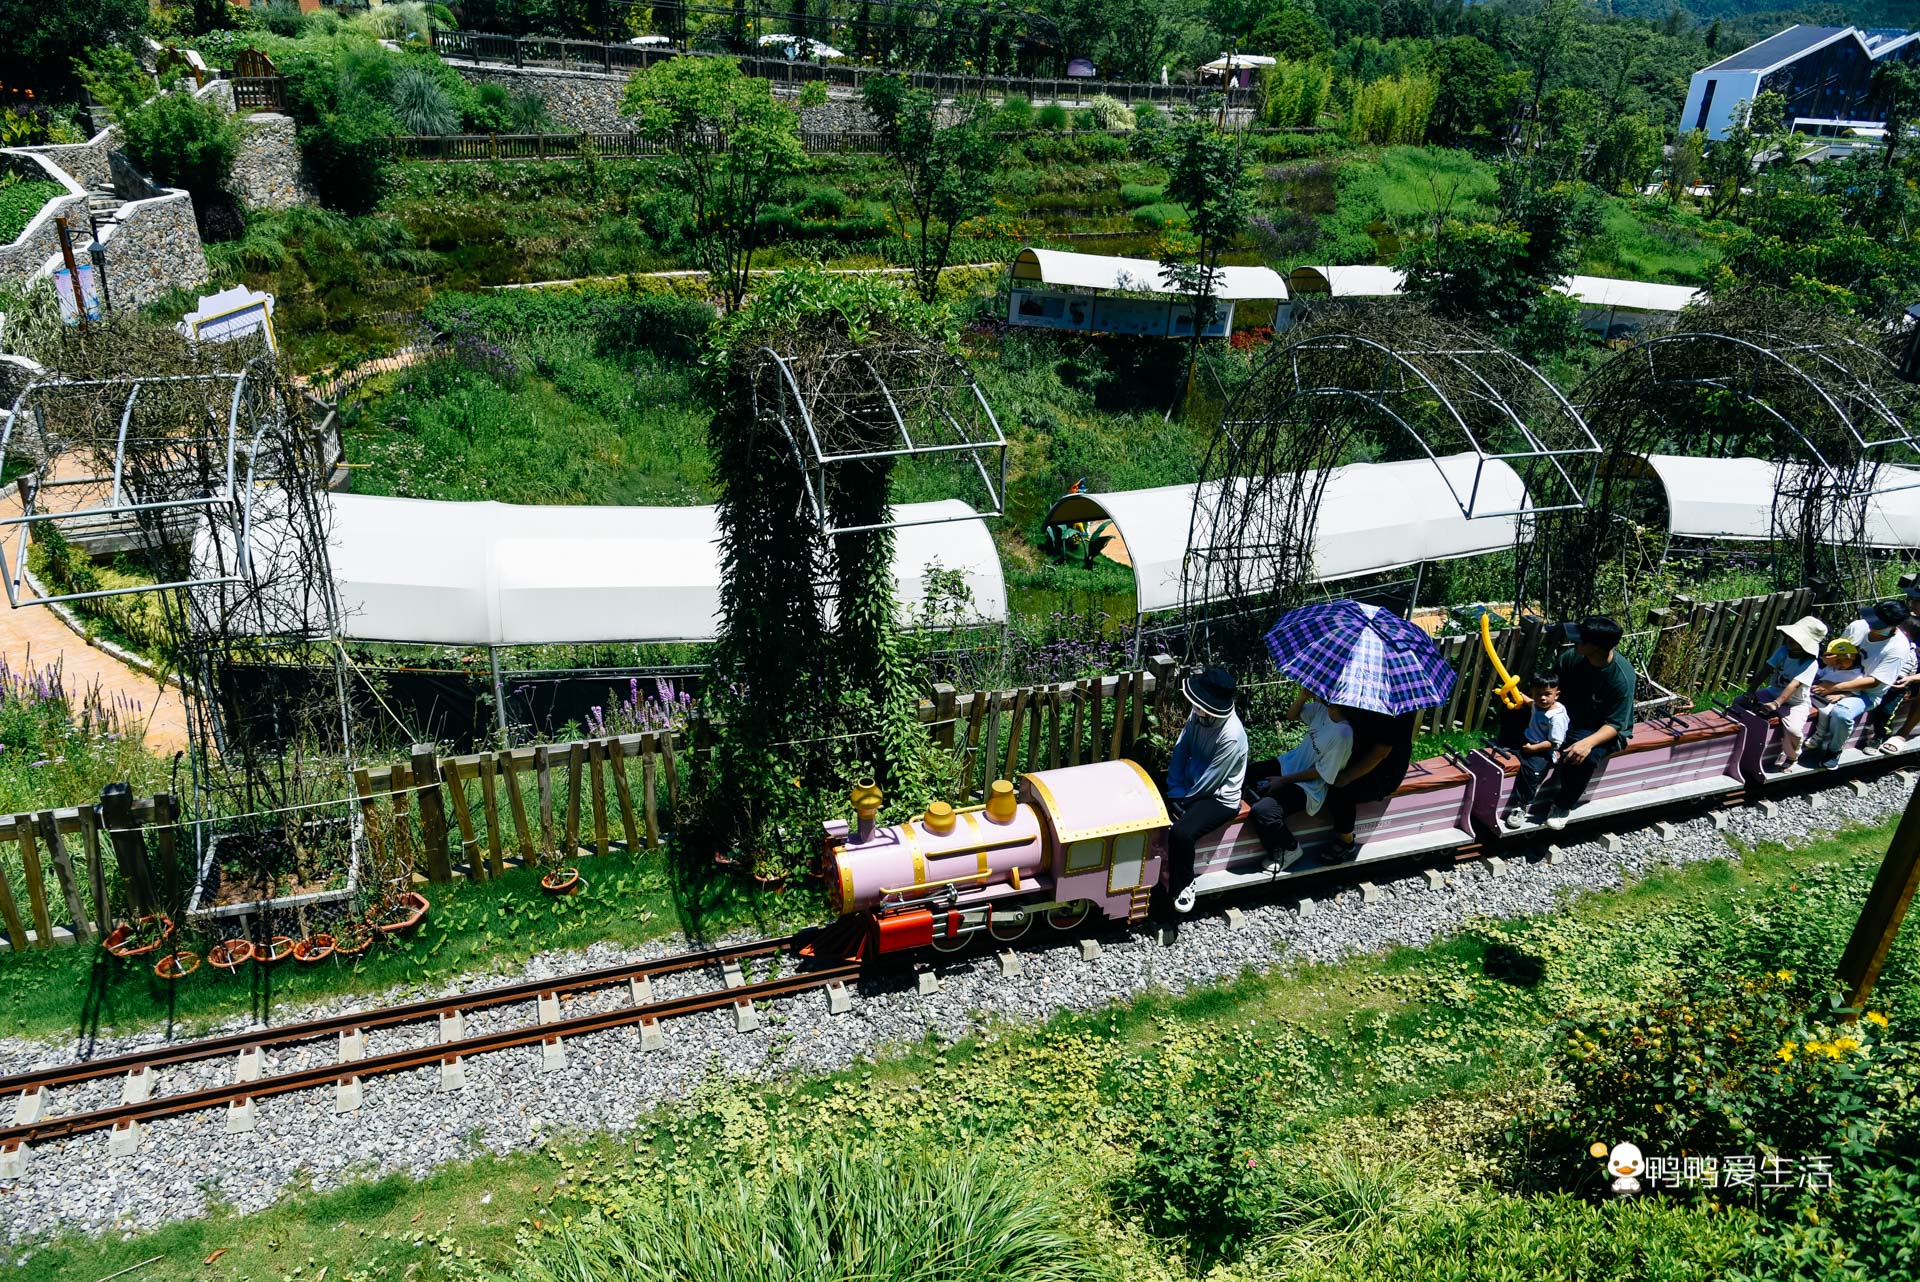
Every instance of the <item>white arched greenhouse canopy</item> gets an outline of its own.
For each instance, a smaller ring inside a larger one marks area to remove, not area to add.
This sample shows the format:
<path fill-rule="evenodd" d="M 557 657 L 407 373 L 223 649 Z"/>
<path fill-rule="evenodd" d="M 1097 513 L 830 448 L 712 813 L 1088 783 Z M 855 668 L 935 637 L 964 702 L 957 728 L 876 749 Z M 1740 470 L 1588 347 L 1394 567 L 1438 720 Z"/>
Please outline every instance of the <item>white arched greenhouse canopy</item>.
<path fill-rule="evenodd" d="M 1764 541 L 1773 537 L 1773 502 L 1779 481 L 1779 468 L 1773 461 L 1754 458 L 1723 459 L 1650 455 L 1645 460 L 1666 494 L 1670 533 L 1677 537 L 1720 540 Z M 1877 548 L 1920 548 L 1920 469 L 1885 467 L 1880 470 L 1878 485 L 1869 506 L 1865 534 L 1866 545 Z"/>
<path fill-rule="evenodd" d="M 606 507 L 513 505 L 494 502 L 453 502 L 332 494 L 329 554 L 343 615 L 342 632 L 351 639 L 493 647 L 541 644 L 704 641 L 717 634 L 721 577 L 716 510 L 711 507 Z M 971 617 L 951 622 L 1002 624 L 1006 618 L 1007 596 L 996 548 L 983 519 L 958 499 L 896 507 L 894 579 L 904 623 L 919 619 L 928 566 L 962 573 L 972 596 Z"/>
<path fill-rule="evenodd" d="M 1509 549 L 1517 537 L 1517 515 L 1528 506 L 1525 487 L 1519 475 L 1505 462 L 1466 452 L 1439 458 L 1339 467 L 1329 475 L 1320 505 L 1315 540 L 1315 578 L 1330 581 Z M 1135 574 L 1138 616 L 1180 608 L 1183 600 L 1182 575 L 1195 503 L 1202 486 L 1180 485 L 1106 494 L 1076 493 L 1058 500 L 1047 515 L 1046 525 L 1108 521 L 1125 549 Z M 1244 541 L 1254 546 L 1274 538 L 1251 530 Z"/>

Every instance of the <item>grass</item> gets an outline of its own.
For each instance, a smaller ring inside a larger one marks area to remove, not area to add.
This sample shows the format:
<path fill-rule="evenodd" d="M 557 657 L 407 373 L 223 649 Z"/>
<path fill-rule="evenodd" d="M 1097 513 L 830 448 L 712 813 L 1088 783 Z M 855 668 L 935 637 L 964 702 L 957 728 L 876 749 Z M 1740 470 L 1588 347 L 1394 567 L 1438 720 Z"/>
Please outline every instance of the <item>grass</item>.
<path fill-rule="evenodd" d="M 1159 991 L 1097 1012 L 1059 1015 L 1041 1028 L 1000 1028 L 955 1044 L 931 1039 L 837 1074 L 746 1089 L 721 1080 L 658 1112 L 632 1137 L 582 1136 L 538 1151 L 458 1163 L 417 1182 L 395 1178 L 291 1197 L 254 1216 L 217 1215 L 123 1240 L 70 1237 L 33 1249 L 36 1279 L 86 1282 L 158 1254 L 143 1279 L 299 1277 L 440 1278 L 462 1276 L 475 1258 L 489 1276 L 524 1276 L 519 1249 L 547 1259 L 562 1242 L 558 1225 L 620 1215 L 714 1170 L 760 1179 L 801 1154 L 895 1152 L 983 1145 L 1046 1169 L 1096 1231 L 1102 1260 L 1124 1276 L 1190 1277 L 1177 1250 L 1108 1212 L 1099 1191 L 1107 1175 L 1124 1168 L 1154 1109 L 1195 1104 L 1237 1073 L 1266 1072 L 1278 1091 L 1282 1133 L 1268 1159 L 1294 1165 L 1295 1209 L 1274 1225 L 1281 1239 L 1258 1276 L 1278 1278 L 1618 1276 L 1684 1280 L 1720 1276 L 1744 1247 L 1750 1219 L 1655 1199 L 1599 1205 L 1562 1195 L 1520 1196 L 1500 1191 L 1498 1137 L 1514 1110 L 1529 1107 L 1559 1019 L 1627 1008 L 1686 964 L 1716 950 L 1734 964 L 1790 965 L 1816 974 L 1831 966 L 1893 825 L 1887 822 L 1799 847 L 1730 848 L 1727 860 L 1658 872 L 1617 891 L 1586 894 L 1552 913 L 1510 924 L 1483 923 L 1426 947 L 1245 977 L 1176 997 Z M 1910 934 L 1895 945 L 1875 1000 L 1903 1026 L 1915 1016 L 1920 943 Z M 1535 968 L 1516 975 L 1513 957 L 1531 958 Z"/>
<path fill-rule="evenodd" d="M 600 940 L 628 947 L 683 931 L 696 937 L 738 927 L 769 934 L 818 920 L 820 909 L 816 896 L 751 897 L 739 882 L 672 871 L 665 855 L 610 854 L 581 864 L 586 886 L 574 895 L 556 899 L 538 891 L 539 869 L 516 869 L 489 883 L 422 886 L 434 908 L 411 938 L 382 943 L 358 960 L 332 959 L 308 966 L 286 964 L 259 972 L 269 1003 L 285 1007 L 348 994 L 370 994 L 414 986 L 424 993 L 452 974 L 509 972 L 537 952 L 583 948 Z M 58 1039 L 95 1031 L 124 1033 L 162 1023 L 187 1034 L 249 1011 L 260 997 L 247 971 L 234 976 L 207 966 L 182 981 L 163 985 L 146 967 L 121 965 L 91 945 L 0 955 L 0 992 L 7 996 L 0 1033 Z"/>
<path fill-rule="evenodd" d="M 58 183 L 48 180 L 27 180 L 0 184 L 0 245 L 10 244 L 23 232 L 48 201 L 65 194 L 67 190 Z"/>

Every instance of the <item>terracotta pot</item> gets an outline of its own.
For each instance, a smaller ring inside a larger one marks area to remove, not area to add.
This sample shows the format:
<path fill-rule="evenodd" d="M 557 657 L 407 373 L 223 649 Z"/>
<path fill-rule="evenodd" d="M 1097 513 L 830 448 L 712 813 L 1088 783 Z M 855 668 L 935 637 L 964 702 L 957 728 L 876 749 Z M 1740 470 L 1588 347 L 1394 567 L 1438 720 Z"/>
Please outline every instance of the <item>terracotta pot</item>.
<path fill-rule="evenodd" d="M 283 935 L 272 936 L 264 945 L 255 945 L 254 959 L 261 964 L 273 964 L 293 955 L 295 950 L 295 942 L 291 937 Z"/>
<path fill-rule="evenodd" d="M 331 937 L 334 942 L 333 952 L 337 956 L 356 957 L 366 952 L 378 936 L 372 926 L 365 922 L 352 922 L 343 926 L 338 934 Z"/>
<path fill-rule="evenodd" d="M 372 919 L 369 924 L 379 933 L 391 935 L 407 931 L 418 925 L 428 911 L 430 904 L 426 898 L 417 892 L 409 891 L 385 907 L 385 916 Z"/>
<path fill-rule="evenodd" d="M 182 950 L 163 957 L 153 965 L 153 972 L 159 979 L 171 981 L 179 979 L 191 974 L 200 967 L 200 959 L 198 955 L 188 950 Z"/>
<path fill-rule="evenodd" d="M 296 960 L 305 963 L 317 962 L 323 960 L 334 952 L 336 944 L 333 935 L 326 933 L 319 933 L 294 943 L 293 954 Z"/>
<path fill-rule="evenodd" d="M 788 881 L 787 874 L 781 873 L 765 874 L 757 871 L 752 874 L 754 882 L 760 889 L 778 892 L 783 891 Z"/>
<path fill-rule="evenodd" d="M 569 866 L 558 869 L 543 876 L 540 883 L 543 890 L 555 895 L 570 895 L 577 892 L 584 883 L 577 868 Z"/>
<path fill-rule="evenodd" d="M 236 937 L 216 944 L 207 954 L 208 964 L 233 973 L 243 964 L 253 959 L 256 950 L 250 940 Z"/>
<path fill-rule="evenodd" d="M 174 932 L 174 921 L 163 913 L 141 917 L 132 922 L 121 923 L 103 940 L 103 945 L 110 954 L 121 959 L 129 959 L 154 953 L 170 940 Z M 157 925 L 157 930 L 144 942 L 136 942 L 136 930 Z"/>

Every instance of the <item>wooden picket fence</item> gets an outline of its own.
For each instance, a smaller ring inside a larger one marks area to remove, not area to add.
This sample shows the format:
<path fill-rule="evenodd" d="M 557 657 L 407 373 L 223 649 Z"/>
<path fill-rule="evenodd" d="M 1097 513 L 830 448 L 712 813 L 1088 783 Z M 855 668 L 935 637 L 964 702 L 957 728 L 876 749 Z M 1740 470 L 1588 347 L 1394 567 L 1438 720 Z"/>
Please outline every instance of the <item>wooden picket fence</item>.
<path fill-rule="evenodd" d="M 1714 602 L 1696 602 L 1684 596 L 1675 596 L 1668 607 L 1650 612 L 1649 623 L 1659 632 L 1645 663 L 1645 671 L 1667 688 L 1711 693 L 1748 685 L 1780 641 L 1776 628 L 1809 613 L 1817 613 L 1811 589 L 1802 589 Z M 1843 625 L 1846 619 L 1828 621 Z"/>
<path fill-rule="evenodd" d="M 0 816 L 0 850 L 8 841 L 18 845 L 21 885 L 16 889 L 5 860 L 0 860 L 0 921 L 11 949 L 44 948 L 59 943 L 90 940 L 110 933 L 117 914 L 145 915 L 182 902 L 185 886 L 179 859 L 179 807 L 169 794 L 138 800 L 125 790 L 108 787 L 97 806 L 59 808 Z"/>

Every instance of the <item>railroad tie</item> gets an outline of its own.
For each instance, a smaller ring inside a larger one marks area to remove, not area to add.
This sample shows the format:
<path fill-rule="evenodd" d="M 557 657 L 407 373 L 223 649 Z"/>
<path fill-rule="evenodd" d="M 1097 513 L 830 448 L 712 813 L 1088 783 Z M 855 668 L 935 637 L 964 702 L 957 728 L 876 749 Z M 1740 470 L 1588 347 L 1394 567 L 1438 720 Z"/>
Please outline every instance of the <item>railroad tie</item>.
<path fill-rule="evenodd" d="M 24 1174 L 30 1154 L 30 1146 L 24 1142 L 15 1140 L 0 1148 L 0 1179 L 19 1178 Z"/>
<path fill-rule="evenodd" d="M 241 1096 L 229 1102 L 225 1125 L 227 1134 L 249 1133 L 257 1129 L 258 1121 L 255 1103 L 251 1096 Z M 248 1047 L 241 1050 L 236 1059 L 233 1082 L 237 1085 L 258 1081 L 261 1075 L 261 1055 L 259 1047 Z"/>
<path fill-rule="evenodd" d="M 735 1031 L 741 1033 L 757 1030 L 760 1026 L 759 1016 L 749 999 L 733 1002 L 732 1009 Z M 743 987 L 746 982 L 740 962 L 734 958 L 723 962 L 723 980 L 726 988 L 733 989 Z"/>
<path fill-rule="evenodd" d="M 142 1123 L 136 1120 L 127 1120 L 113 1127 L 108 1134 L 108 1157 L 131 1157 L 137 1150 L 141 1139 Z M 142 1065 L 131 1070 L 123 1081 L 122 1103 L 128 1105 L 146 1103 L 152 1099 L 154 1074 L 149 1067 Z"/>
<path fill-rule="evenodd" d="M 336 1081 L 334 1112 L 345 1113 L 357 1111 L 362 1105 L 363 1095 L 360 1077 L 356 1075 Z M 365 1057 L 365 1034 L 361 1029 L 355 1028 L 341 1031 L 338 1037 L 337 1062 L 341 1064 L 355 1063 Z"/>
<path fill-rule="evenodd" d="M 465 1064 L 457 1054 L 448 1054 L 440 1060 L 439 1089 L 443 1091 L 461 1090 L 466 1084 Z M 444 1046 L 459 1042 L 465 1037 L 464 1016 L 460 1010 L 442 1012 L 439 1018 L 439 1041 Z"/>
<path fill-rule="evenodd" d="M 842 981 L 836 980 L 829 983 L 826 987 L 829 1015 L 848 1014 L 852 1008 L 851 995 Z"/>
<path fill-rule="evenodd" d="M 564 1044 L 559 1035 L 541 1040 L 541 1071 L 550 1072 L 564 1070 L 567 1062 Z M 540 995 L 538 999 L 538 1021 L 542 1026 L 557 1023 L 562 1017 L 557 993 L 548 992 Z"/>
<path fill-rule="evenodd" d="M 47 1093 L 45 1087 L 37 1087 L 31 1090 L 22 1091 L 17 1098 L 15 1108 L 13 1125 L 18 1126 L 32 1125 L 39 1122 L 47 1115 Z"/>
<path fill-rule="evenodd" d="M 1003 977 L 1014 977 L 1022 975 L 1024 971 L 1023 960 L 1019 953 L 1011 949 L 1002 949 L 997 956 L 998 973 Z"/>

